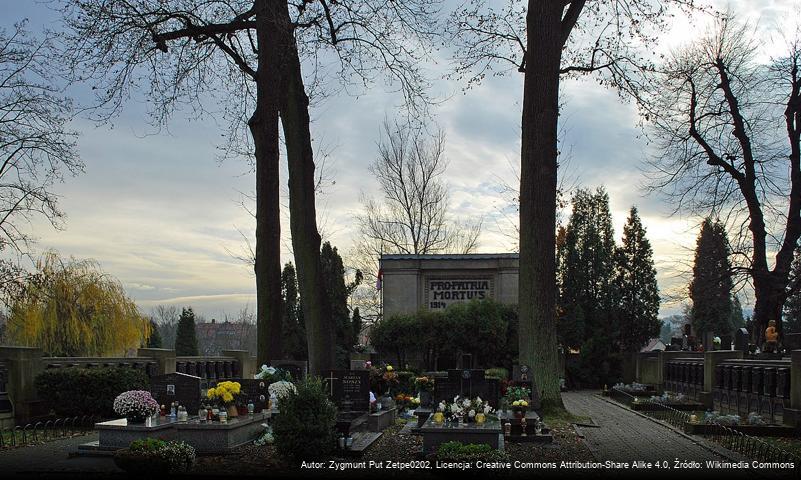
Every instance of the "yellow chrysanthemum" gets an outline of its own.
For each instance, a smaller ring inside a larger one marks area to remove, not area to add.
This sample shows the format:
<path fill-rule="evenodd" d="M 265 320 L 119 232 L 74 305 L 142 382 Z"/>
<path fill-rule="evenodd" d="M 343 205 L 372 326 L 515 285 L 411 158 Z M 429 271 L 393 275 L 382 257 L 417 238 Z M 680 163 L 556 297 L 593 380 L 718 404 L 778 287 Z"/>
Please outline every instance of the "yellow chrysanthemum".
<path fill-rule="evenodd" d="M 223 401 L 226 402 L 230 402 L 233 400 L 233 396 L 231 393 L 225 392 L 222 397 Z"/>
<path fill-rule="evenodd" d="M 213 398 L 217 396 L 217 392 L 216 392 L 215 388 L 209 388 L 207 391 L 207 397 L 209 398 Z"/>

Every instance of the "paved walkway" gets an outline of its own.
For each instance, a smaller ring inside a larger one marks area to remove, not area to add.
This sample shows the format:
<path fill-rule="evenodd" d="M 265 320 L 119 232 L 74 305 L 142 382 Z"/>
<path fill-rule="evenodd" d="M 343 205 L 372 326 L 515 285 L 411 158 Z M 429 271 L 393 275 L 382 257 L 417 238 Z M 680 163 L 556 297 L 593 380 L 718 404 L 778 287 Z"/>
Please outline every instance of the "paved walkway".
<path fill-rule="evenodd" d="M 10 449 L 0 451 L 0 476 L 15 476 L 20 475 L 37 477 L 42 474 L 53 474 L 57 472 L 67 476 L 79 474 L 83 477 L 104 477 L 110 474 L 121 472 L 110 457 L 70 456 L 76 449 L 78 445 L 97 440 L 97 434 L 89 434 L 46 442 L 40 445 Z"/>
<path fill-rule="evenodd" d="M 682 461 L 695 461 L 703 463 L 708 460 L 732 460 L 723 453 L 714 453 L 697 442 L 649 419 L 612 403 L 590 392 L 565 392 L 562 396 L 566 408 L 576 415 L 589 416 L 599 428 L 578 427 L 592 453 L 598 459 L 626 462 L 637 460 L 649 461 L 678 459 Z"/>

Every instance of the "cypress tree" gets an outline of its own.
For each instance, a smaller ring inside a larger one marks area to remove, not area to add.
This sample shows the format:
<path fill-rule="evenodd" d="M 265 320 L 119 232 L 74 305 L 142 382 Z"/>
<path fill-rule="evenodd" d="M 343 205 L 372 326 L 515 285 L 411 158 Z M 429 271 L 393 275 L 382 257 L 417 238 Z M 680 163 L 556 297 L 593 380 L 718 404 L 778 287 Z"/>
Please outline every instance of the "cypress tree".
<path fill-rule="evenodd" d="M 178 322 L 175 344 L 174 348 L 177 356 L 198 356 L 198 345 L 195 326 L 195 316 L 191 307 L 182 308 L 182 312 Z"/>
<path fill-rule="evenodd" d="M 689 287 L 689 292 L 692 303 L 691 316 L 693 328 L 701 335 L 708 332 L 718 335 L 731 333 L 733 329 L 732 320 L 732 292 L 733 284 L 731 275 L 730 252 L 729 244 L 724 226 L 718 221 L 713 222 L 709 217 L 703 221 L 697 243 L 693 271 L 693 277 Z"/>
<path fill-rule="evenodd" d="M 151 318 L 150 325 L 151 333 L 148 339 L 147 344 L 147 348 L 162 348 L 162 339 L 159 330 L 158 326 L 155 321 Z"/>
<path fill-rule="evenodd" d="M 615 282 L 620 336 L 619 341 L 621 350 L 630 352 L 639 350 L 647 341 L 660 333 L 661 322 L 658 318 L 659 304 L 660 302 L 653 259 L 653 251 L 637 211 L 636 207 L 632 207 L 626 224 L 623 230 L 622 246 L 616 250 L 616 277 Z"/>
<path fill-rule="evenodd" d="M 332 246 L 329 241 L 322 245 L 320 257 L 322 266 L 324 283 L 336 332 L 335 339 L 336 343 L 337 361 L 342 369 L 348 367 L 348 356 L 353 344 L 354 332 L 347 301 L 352 292 L 361 281 L 361 272 L 357 272 L 354 282 L 346 284 L 345 279 L 345 268 L 341 257 L 338 253 L 337 248 Z"/>

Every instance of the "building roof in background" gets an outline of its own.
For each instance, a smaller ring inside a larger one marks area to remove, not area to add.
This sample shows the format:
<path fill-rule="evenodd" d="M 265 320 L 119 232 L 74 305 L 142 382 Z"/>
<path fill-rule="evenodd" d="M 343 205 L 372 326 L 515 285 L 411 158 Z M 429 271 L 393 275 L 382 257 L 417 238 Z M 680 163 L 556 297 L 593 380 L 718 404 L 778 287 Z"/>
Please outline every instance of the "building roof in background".
<path fill-rule="evenodd" d="M 640 352 L 663 351 L 667 348 L 660 338 L 652 338 L 648 343 L 648 344 L 641 349 Z"/>

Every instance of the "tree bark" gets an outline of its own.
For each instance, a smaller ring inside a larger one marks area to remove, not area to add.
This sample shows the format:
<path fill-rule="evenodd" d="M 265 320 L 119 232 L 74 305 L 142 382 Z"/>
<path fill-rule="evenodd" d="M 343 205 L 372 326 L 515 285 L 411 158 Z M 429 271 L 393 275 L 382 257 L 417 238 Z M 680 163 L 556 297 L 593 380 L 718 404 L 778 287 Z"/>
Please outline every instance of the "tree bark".
<path fill-rule="evenodd" d="M 556 279 L 555 245 L 556 221 L 558 96 L 562 43 L 562 19 L 563 2 L 550 0 L 542 1 L 530 0 L 527 16 L 527 51 L 522 118 L 520 198 L 519 343 L 519 362 L 531 366 L 544 408 L 563 408 L 559 386 L 557 341 L 556 336 Z"/>
<path fill-rule="evenodd" d="M 276 46 L 279 50 L 282 64 L 279 109 L 287 151 L 289 179 L 290 226 L 300 294 L 307 334 L 309 370 L 312 375 L 322 375 L 334 366 L 335 354 L 335 329 L 323 278 L 320 256 L 321 239 L 316 222 L 314 164 L 310 130 L 309 99 L 305 92 L 297 46 L 291 24 L 287 2 L 273 0 L 279 10 Z"/>
<path fill-rule="evenodd" d="M 279 76 L 277 50 L 272 48 L 262 48 L 259 52 L 256 86 L 256 107 L 248 123 L 254 141 L 256 170 L 256 247 L 254 268 L 256 277 L 257 301 L 257 361 L 260 366 L 272 359 L 283 358 L 282 339 L 280 241 L 279 164 L 280 157 L 278 126 L 278 106 Z M 271 11 L 268 0 L 256 0 L 257 37 L 259 45 L 273 45 L 275 33 L 273 18 L 276 12 Z"/>

